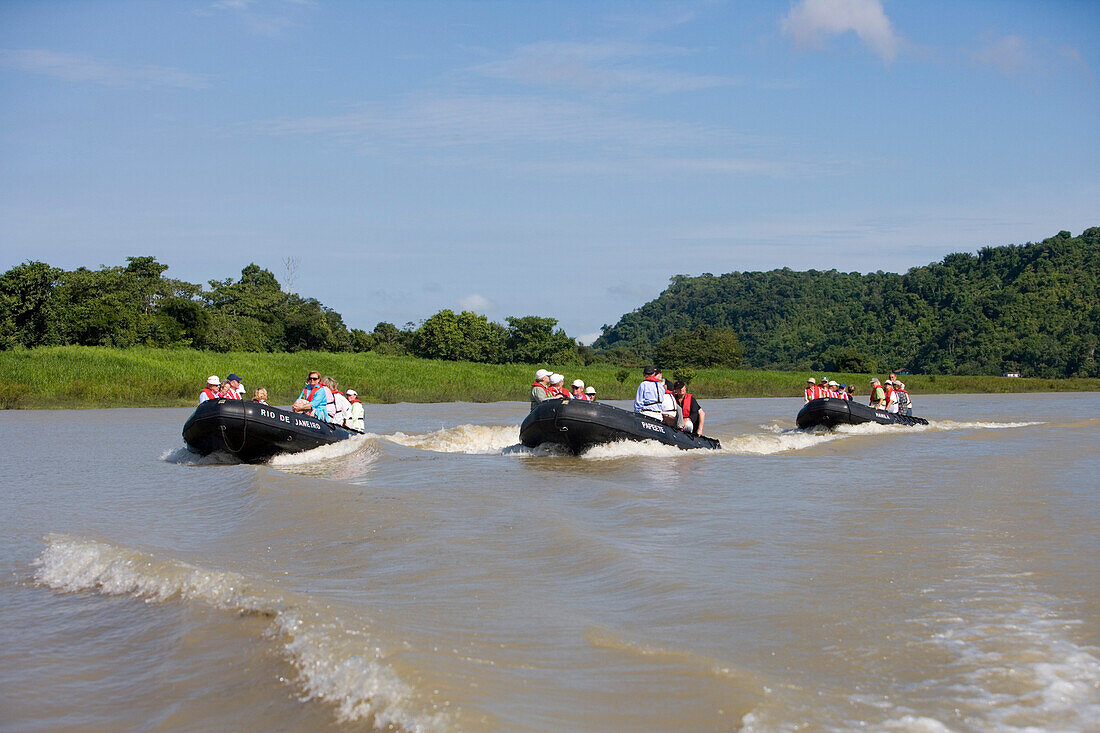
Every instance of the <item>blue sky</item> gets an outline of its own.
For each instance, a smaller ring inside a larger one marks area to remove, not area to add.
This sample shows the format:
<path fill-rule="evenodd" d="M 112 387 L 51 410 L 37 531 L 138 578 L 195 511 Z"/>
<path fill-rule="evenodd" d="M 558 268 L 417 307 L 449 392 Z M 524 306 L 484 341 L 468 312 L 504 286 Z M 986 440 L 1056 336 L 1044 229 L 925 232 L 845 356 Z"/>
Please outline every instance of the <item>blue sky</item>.
<path fill-rule="evenodd" d="M 153 255 L 170 266 L 167 275 L 195 282 L 234 277 L 252 261 L 284 278 L 284 259 L 299 258 L 293 289 L 340 311 L 349 326 L 370 330 L 378 321 L 417 322 L 443 308 L 474 310 L 496 320 L 527 314 L 556 317 L 569 334 L 585 339 L 661 292 L 672 275 L 776 268 L 904 271 L 954 252 L 1031 241 L 1100 224 L 1100 2 L 801 0 L 794 2 L 346 2 L 271 0 L 200 2 L 7 2 L 0 3 L 0 271 L 30 258 L 67 268 L 122 263 L 128 255 Z"/>

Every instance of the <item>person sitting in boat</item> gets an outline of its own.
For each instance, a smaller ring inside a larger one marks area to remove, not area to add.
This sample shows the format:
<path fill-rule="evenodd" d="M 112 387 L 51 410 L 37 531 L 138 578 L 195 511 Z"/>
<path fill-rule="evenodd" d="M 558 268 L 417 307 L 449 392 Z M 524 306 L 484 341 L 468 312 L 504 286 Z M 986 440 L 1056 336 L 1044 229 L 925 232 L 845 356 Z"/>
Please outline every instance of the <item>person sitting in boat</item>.
<path fill-rule="evenodd" d="M 828 385 L 828 396 L 837 399 L 843 399 L 839 388 L 839 384 L 834 380 L 829 380 Z"/>
<path fill-rule="evenodd" d="M 586 398 L 590 401 L 596 401 L 596 389 L 592 386 L 587 386 L 585 389 L 585 394 Z"/>
<path fill-rule="evenodd" d="M 589 401 L 589 399 L 584 392 L 585 384 L 583 380 L 577 379 L 573 381 L 570 396 L 573 399 L 584 401 Z"/>
<path fill-rule="evenodd" d="M 662 420 L 661 411 L 663 388 L 658 379 L 656 367 L 646 365 L 643 369 L 643 379 L 637 389 L 633 409 L 634 413 L 643 415 L 658 420 Z"/>
<path fill-rule="evenodd" d="M 201 390 L 198 401 L 200 405 L 207 400 L 214 399 L 218 396 L 218 392 L 221 382 L 220 378 L 216 375 L 210 375 L 206 381 L 206 387 Z"/>
<path fill-rule="evenodd" d="M 266 389 L 262 387 L 255 389 L 252 400 L 255 403 L 267 405 L 268 393 Z"/>
<path fill-rule="evenodd" d="M 532 386 L 530 397 L 532 411 L 542 402 L 552 398 L 549 388 L 549 383 L 551 374 L 548 370 L 542 369 L 538 369 L 535 375 L 535 380 Z"/>
<path fill-rule="evenodd" d="M 854 384 L 848 384 L 845 389 L 845 398 L 851 401 L 854 397 Z"/>
<path fill-rule="evenodd" d="M 331 403 L 325 408 L 330 415 L 329 422 L 340 427 L 346 427 L 346 423 L 349 415 L 351 405 L 347 398 L 339 389 L 337 381 L 333 378 L 329 376 L 324 376 L 321 383 L 327 388 L 331 396 Z"/>
<path fill-rule="evenodd" d="M 886 382 L 885 399 L 887 413 L 898 414 L 900 401 L 900 396 L 895 387 L 896 381 L 889 378 Z"/>
<path fill-rule="evenodd" d="M 233 389 L 227 380 L 219 385 L 218 396 L 221 399 L 239 399 L 239 395 Z"/>
<path fill-rule="evenodd" d="M 667 425 L 682 430 L 684 425 L 684 417 L 680 406 L 675 399 L 669 389 L 666 383 L 662 372 L 659 369 L 657 374 L 662 392 L 662 421 Z"/>
<path fill-rule="evenodd" d="M 820 388 L 818 386 L 815 378 L 811 376 L 807 380 L 807 384 L 805 390 L 804 389 L 805 402 L 808 402 L 814 399 L 817 399 L 822 396 Z"/>
<path fill-rule="evenodd" d="M 329 421 L 328 407 L 331 397 L 327 389 L 321 382 L 321 375 L 317 371 L 312 371 L 308 374 L 306 387 L 301 391 L 300 398 L 310 402 L 312 415 L 316 418 L 325 422 Z"/>
<path fill-rule="evenodd" d="M 698 402 L 691 393 L 686 392 L 686 383 L 678 380 L 672 384 L 671 394 L 680 406 L 683 419 L 683 431 L 697 437 L 702 431 L 705 417 L 705 413 L 700 407 Z"/>
<path fill-rule="evenodd" d="M 246 389 L 241 382 L 241 378 L 235 374 L 230 374 L 226 379 L 230 386 L 234 394 L 234 399 L 243 399 L 246 393 Z"/>
<path fill-rule="evenodd" d="M 873 378 L 870 380 L 871 386 L 871 391 L 869 405 L 876 409 L 885 409 L 886 405 L 886 399 L 885 392 L 878 378 Z"/>
<path fill-rule="evenodd" d="M 569 398 L 570 396 L 569 392 L 564 387 L 564 383 L 565 379 L 564 375 L 555 373 L 550 376 L 550 383 L 549 381 L 551 396 L 553 398 Z"/>
<path fill-rule="evenodd" d="M 899 397 L 899 414 L 904 414 L 909 417 L 912 417 L 912 401 L 904 383 L 895 379 L 895 390 Z"/>
<path fill-rule="evenodd" d="M 352 389 L 347 389 L 346 396 L 350 404 L 349 416 L 347 422 L 347 427 L 362 432 L 364 431 L 364 407 L 359 398 L 356 390 Z"/>

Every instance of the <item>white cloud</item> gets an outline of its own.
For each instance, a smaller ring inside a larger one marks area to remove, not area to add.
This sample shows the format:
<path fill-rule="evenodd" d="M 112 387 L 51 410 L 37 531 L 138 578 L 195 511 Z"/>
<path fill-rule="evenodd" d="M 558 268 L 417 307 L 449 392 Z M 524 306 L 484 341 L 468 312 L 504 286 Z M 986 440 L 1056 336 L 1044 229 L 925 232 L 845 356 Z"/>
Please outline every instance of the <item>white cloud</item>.
<path fill-rule="evenodd" d="M 115 87 L 136 88 L 170 87 L 198 89 L 210 87 L 210 76 L 185 72 L 173 68 L 150 65 L 128 65 L 117 62 L 41 49 L 0 49 L 0 66 L 75 82 L 85 82 Z"/>
<path fill-rule="evenodd" d="M 461 310 L 484 314 L 490 311 L 495 310 L 496 306 L 493 302 L 484 296 L 479 294 L 471 294 L 459 299 L 458 304 Z"/>
<path fill-rule="evenodd" d="M 1036 61 L 1028 46 L 1027 42 L 1021 37 L 1016 35 L 1009 35 L 986 43 L 983 47 L 973 53 L 973 57 L 978 63 L 994 67 L 1005 75 L 1017 75 L 1025 72 L 1035 67 Z"/>
<path fill-rule="evenodd" d="M 601 331 L 594 332 L 583 334 L 576 337 L 577 341 L 586 346 L 590 345 L 598 338 L 602 335 Z"/>
<path fill-rule="evenodd" d="M 822 48 L 826 37 L 851 31 L 857 34 L 861 40 L 886 62 L 892 61 L 896 58 L 901 41 L 894 32 L 889 19 L 886 15 L 880 0 L 800 0 L 782 21 L 782 29 L 801 47 Z"/>

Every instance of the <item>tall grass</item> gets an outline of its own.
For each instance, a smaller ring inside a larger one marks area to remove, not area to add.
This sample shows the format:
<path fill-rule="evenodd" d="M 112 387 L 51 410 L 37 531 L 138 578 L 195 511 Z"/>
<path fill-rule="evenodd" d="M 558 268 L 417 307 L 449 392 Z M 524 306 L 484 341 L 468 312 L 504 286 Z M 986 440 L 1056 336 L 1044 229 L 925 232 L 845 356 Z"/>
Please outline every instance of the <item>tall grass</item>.
<path fill-rule="evenodd" d="M 69 346 L 0 351 L 0 409 L 146 406 L 181 406 L 194 404 L 207 376 L 238 373 L 248 388 L 267 387 L 272 404 L 289 404 L 299 393 L 310 369 L 335 377 L 343 388 L 355 388 L 365 402 L 421 402 L 527 400 L 536 366 L 446 362 L 368 353 L 219 353 L 180 349 L 83 347 Z M 699 369 L 691 383 L 691 390 L 700 397 L 767 397 L 800 395 L 808 373 L 717 369 Z M 1100 391 L 1100 379 L 1051 380 L 973 376 L 912 375 L 903 378 L 914 394 L 1051 391 Z M 578 377 L 596 388 L 600 399 L 632 399 L 640 377 L 639 370 L 628 370 L 620 383 L 620 366 L 551 364 L 541 365 L 567 375 L 567 383 Z M 870 374 L 829 374 L 835 380 L 857 384 L 857 395 L 866 396 Z"/>

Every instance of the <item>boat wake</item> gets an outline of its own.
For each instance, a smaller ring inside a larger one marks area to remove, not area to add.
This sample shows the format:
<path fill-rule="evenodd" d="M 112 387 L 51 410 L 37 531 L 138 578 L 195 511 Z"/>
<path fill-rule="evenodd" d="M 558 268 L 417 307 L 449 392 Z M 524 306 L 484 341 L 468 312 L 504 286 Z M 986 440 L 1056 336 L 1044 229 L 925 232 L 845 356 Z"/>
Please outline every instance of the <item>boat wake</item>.
<path fill-rule="evenodd" d="M 237 613 L 258 614 L 272 619 L 268 637 L 277 640 L 286 659 L 297 671 L 296 683 L 305 700 L 320 700 L 333 706 L 339 722 L 363 721 L 380 730 L 417 731 L 447 730 L 454 726 L 449 714 L 432 711 L 434 702 L 398 676 L 387 652 L 370 629 L 371 621 L 349 608 L 334 612 L 332 603 L 319 601 L 237 573 L 214 570 L 103 542 L 52 534 L 45 538 L 46 548 L 36 560 L 35 582 L 60 592 L 94 591 L 105 595 L 130 596 L 155 604 L 172 601 L 193 602 Z"/>
<path fill-rule="evenodd" d="M 445 428 L 425 434 L 407 434 L 402 432 L 374 437 L 408 447 L 444 453 L 489 454 L 500 454 L 518 452 L 513 450 L 518 446 L 518 428 L 514 426 L 464 424 L 453 428 Z"/>
<path fill-rule="evenodd" d="M 175 464 L 197 466 L 220 465 L 239 465 L 243 462 L 234 454 L 224 451 L 215 451 L 205 456 L 193 452 L 185 446 L 165 451 L 160 457 L 162 461 Z"/>

